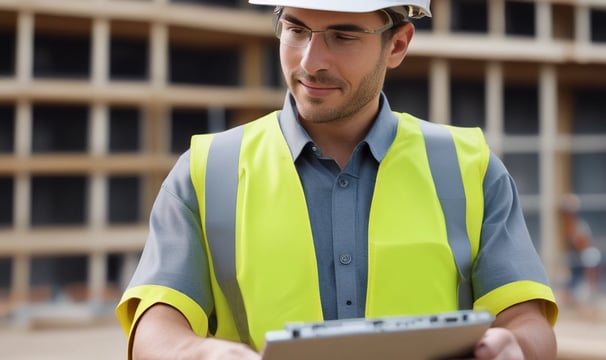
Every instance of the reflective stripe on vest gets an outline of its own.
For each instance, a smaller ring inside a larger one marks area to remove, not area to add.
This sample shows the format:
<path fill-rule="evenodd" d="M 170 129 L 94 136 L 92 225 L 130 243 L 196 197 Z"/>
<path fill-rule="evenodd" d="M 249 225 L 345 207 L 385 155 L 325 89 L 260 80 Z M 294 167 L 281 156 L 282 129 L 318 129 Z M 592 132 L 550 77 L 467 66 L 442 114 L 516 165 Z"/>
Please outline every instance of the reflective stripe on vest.
<path fill-rule="evenodd" d="M 463 309 L 471 309 L 473 305 L 473 297 L 470 279 L 471 275 L 472 257 L 471 246 L 466 227 L 466 199 L 458 160 L 455 145 L 451 135 L 447 128 L 421 120 L 420 125 L 424 136 L 429 164 L 436 189 L 445 217 L 448 240 L 455 259 L 459 274 L 458 295 L 458 308 Z"/>
<path fill-rule="evenodd" d="M 250 343 L 250 334 L 248 328 L 248 322 L 241 292 L 236 277 L 236 255 L 235 251 L 236 235 L 236 214 L 239 156 L 243 127 L 237 127 L 218 134 L 214 138 L 209 149 L 207 165 L 205 189 L 206 201 L 206 209 L 213 209 L 206 213 L 206 233 L 218 283 L 222 290 L 231 309 L 241 341 L 245 343 Z"/>
<path fill-rule="evenodd" d="M 243 134 L 243 127 L 239 127 L 214 136 L 209 149 L 206 172 L 205 191 L 205 207 L 213 211 L 206 211 L 206 235 L 217 281 L 230 308 L 240 340 L 246 343 L 251 342 L 247 316 L 240 288 L 236 280 L 236 212 L 240 147 Z M 429 165 L 444 216 L 449 244 L 459 273 L 458 294 L 458 308 L 472 308 L 472 292 L 470 284 L 470 275 L 472 260 L 472 252 L 466 228 L 466 211 L 465 194 L 454 142 L 448 129 L 442 126 L 420 121 L 421 128 L 425 141 Z"/>

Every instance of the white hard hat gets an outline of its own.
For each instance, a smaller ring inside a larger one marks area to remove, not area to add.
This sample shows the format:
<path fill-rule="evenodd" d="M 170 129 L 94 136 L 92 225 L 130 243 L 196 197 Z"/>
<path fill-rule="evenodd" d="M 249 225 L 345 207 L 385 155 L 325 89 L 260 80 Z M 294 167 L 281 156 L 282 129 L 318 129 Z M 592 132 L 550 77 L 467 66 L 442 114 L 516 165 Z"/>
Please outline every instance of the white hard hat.
<path fill-rule="evenodd" d="M 250 4 L 260 5 L 279 6 L 339 12 L 370 12 L 389 8 L 406 7 L 408 17 L 420 18 L 426 16 L 431 18 L 430 4 L 430 0 L 338 0 L 249 0 Z"/>

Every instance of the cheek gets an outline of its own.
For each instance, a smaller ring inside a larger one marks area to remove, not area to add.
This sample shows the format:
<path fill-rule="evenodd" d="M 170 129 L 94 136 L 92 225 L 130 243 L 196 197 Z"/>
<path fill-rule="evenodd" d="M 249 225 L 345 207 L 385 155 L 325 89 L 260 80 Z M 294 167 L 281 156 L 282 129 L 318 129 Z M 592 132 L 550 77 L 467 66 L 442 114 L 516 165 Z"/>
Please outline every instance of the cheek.
<path fill-rule="evenodd" d="M 292 71 L 293 68 L 297 67 L 299 63 L 297 60 L 297 55 L 295 51 L 291 48 L 285 48 L 284 46 L 280 46 L 280 62 L 284 73 L 288 73 Z"/>
<path fill-rule="evenodd" d="M 365 75 L 371 72 L 375 71 L 376 64 L 372 63 L 370 59 L 360 61 L 360 57 L 351 57 L 350 61 L 344 62 L 340 68 L 340 75 L 354 83 L 357 83 L 364 79 Z"/>

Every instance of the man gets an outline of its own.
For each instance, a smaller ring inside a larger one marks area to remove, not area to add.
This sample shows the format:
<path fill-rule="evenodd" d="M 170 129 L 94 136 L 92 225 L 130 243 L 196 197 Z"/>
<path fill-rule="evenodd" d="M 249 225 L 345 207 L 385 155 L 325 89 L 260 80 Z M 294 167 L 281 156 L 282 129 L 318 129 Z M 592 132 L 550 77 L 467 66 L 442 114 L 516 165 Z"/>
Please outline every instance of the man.
<path fill-rule="evenodd" d="M 266 331 L 282 328 L 285 322 L 443 312 L 469 307 L 488 310 L 497 316 L 495 322 L 475 348 L 476 359 L 555 359 L 555 338 L 552 328 L 558 312 L 554 297 L 525 226 L 513 182 L 500 161 L 488 149 L 479 130 L 442 127 L 392 112 L 382 90 L 386 71 L 401 65 L 415 30 L 408 18 L 429 15 L 429 0 L 332 1 L 328 0 L 249 0 L 254 4 L 276 6 L 274 27 L 280 42 L 281 65 L 289 89 L 282 111 L 217 135 L 194 136 L 190 150 L 180 158 L 164 183 L 152 210 L 150 234 L 139 266 L 116 312 L 129 336 L 129 351 L 135 359 L 259 359 Z"/>

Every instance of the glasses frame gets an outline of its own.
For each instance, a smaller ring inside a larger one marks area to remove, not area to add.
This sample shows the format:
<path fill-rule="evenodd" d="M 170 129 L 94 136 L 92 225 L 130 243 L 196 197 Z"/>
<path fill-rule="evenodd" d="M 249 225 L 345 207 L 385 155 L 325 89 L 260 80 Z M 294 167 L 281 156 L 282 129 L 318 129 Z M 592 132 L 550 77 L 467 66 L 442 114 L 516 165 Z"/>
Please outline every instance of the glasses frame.
<path fill-rule="evenodd" d="M 341 31 L 347 33 L 370 34 L 382 34 L 392 29 L 396 26 L 392 18 L 386 10 L 379 10 L 387 15 L 388 23 L 377 29 L 363 29 L 341 30 L 329 28 L 322 30 L 314 30 L 304 25 L 294 24 L 300 27 L 307 30 L 309 35 L 305 45 L 299 46 L 286 43 L 285 44 L 292 47 L 303 48 L 309 45 L 312 39 L 314 33 L 321 33 L 323 34 L 329 31 Z M 282 21 L 289 21 L 282 19 L 283 8 L 279 8 L 274 13 L 274 35 L 282 42 L 281 35 Z M 325 42 L 328 43 L 326 37 L 323 36 Z"/>

